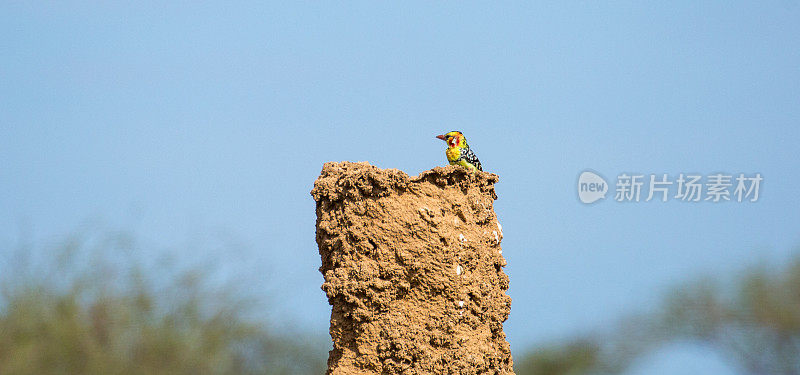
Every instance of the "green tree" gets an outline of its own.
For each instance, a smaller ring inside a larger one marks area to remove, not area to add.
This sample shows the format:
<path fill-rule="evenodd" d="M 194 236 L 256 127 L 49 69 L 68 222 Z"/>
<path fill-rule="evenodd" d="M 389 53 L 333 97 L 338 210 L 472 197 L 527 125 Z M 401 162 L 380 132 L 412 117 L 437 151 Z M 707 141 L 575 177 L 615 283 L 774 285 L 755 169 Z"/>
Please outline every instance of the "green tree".
<path fill-rule="evenodd" d="M 31 253 L 29 248 L 24 249 L 25 261 L 18 259 L 6 264 L 0 297 L 0 373 L 5 375 L 52 374 L 319 374 L 324 372 L 325 362 L 323 340 L 296 333 L 279 333 L 270 331 L 268 322 L 248 319 L 257 303 L 241 297 L 241 287 L 212 287 L 205 277 L 208 273 L 201 269 L 174 272 L 167 270 L 145 272 L 130 259 L 119 255 L 132 241 L 127 235 L 111 234 L 90 241 L 83 237 L 75 237 L 52 251 Z"/>
<path fill-rule="evenodd" d="M 664 308 L 661 332 L 666 339 L 692 339 L 706 343 L 716 348 L 746 373 L 763 375 L 776 374 L 792 375 L 800 373 L 800 257 L 783 270 L 772 272 L 766 267 L 752 267 L 730 287 L 721 286 L 716 282 L 707 279 L 693 282 L 677 289 L 668 297 Z"/>
<path fill-rule="evenodd" d="M 744 373 L 756 375 L 800 375 L 800 255 L 785 268 L 751 267 L 727 283 L 705 278 L 687 282 L 674 288 L 667 294 L 659 308 L 650 313 L 624 317 L 613 327 L 581 339 L 552 344 L 529 352 L 516 360 L 515 372 L 519 375 L 617 374 L 624 372 L 632 362 L 662 345 L 673 342 L 696 341 L 714 348 Z"/>
<path fill-rule="evenodd" d="M 600 345 L 592 339 L 580 339 L 569 343 L 548 345 L 542 348 L 533 350 L 515 362 L 515 371 L 517 375 L 576 375 L 594 372 L 600 367 Z"/>

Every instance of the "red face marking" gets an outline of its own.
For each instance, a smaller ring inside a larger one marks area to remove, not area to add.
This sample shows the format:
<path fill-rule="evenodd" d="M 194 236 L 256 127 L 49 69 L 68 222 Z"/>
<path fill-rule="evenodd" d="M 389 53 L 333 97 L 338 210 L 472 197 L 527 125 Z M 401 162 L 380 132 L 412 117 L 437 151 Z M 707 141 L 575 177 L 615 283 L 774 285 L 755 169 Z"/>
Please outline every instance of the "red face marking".
<path fill-rule="evenodd" d="M 455 147 L 458 143 L 458 136 L 453 136 L 450 141 L 450 145 L 451 147 Z"/>

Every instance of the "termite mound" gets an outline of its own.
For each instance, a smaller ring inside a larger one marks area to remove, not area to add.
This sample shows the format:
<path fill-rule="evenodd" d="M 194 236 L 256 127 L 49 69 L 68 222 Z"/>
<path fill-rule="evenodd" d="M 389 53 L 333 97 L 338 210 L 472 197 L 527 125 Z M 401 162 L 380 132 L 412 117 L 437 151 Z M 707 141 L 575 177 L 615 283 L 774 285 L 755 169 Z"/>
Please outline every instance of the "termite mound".
<path fill-rule="evenodd" d="M 324 165 L 311 193 L 316 202 L 316 237 L 322 262 L 320 270 L 325 280 L 322 287 L 332 307 L 330 330 L 333 346 L 328 358 L 328 374 L 513 374 L 510 348 L 503 330 L 503 322 L 509 317 L 511 298 L 506 294 L 510 280 L 502 269 L 506 264 L 500 245 L 504 233 L 494 211 L 496 175 L 480 171 L 472 172 L 460 166 L 437 167 L 412 178 L 398 169 L 381 169 L 364 162 L 331 162 Z"/>

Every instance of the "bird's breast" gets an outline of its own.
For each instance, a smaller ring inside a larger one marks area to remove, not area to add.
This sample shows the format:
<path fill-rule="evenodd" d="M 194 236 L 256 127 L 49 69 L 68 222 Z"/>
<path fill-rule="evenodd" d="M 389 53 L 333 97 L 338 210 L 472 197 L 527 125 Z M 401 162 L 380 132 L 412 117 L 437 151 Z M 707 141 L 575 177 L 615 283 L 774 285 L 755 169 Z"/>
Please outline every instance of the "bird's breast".
<path fill-rule="evenodd" d="M 446 154 L 448 161 L 453 162 L 459 159 L 461 155 L 461 150 L 457 147 L 450 147 L 446 150 Z"/>

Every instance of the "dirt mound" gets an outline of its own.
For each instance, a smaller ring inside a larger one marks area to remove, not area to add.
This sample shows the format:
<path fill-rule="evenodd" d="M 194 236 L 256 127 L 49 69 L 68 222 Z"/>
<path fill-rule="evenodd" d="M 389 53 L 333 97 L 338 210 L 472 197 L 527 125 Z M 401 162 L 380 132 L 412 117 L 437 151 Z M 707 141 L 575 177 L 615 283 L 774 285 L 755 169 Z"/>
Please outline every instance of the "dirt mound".
<path fill-rule="evenodd" d="M 502 229 L 493 210 L 494 184 L 499 180 L 496 175 L 483 172 L 473 173 L 459 166 L 438 167 L 412 178 L 397 169 L 380 169 L 365 163 L 326 163 L 311 193 L 317 203 L 317 241 L 322 261 L 321 271 L 325 280 L 322 286 L 332 307 L 330 332 L 334 346 L 328 361 L 328 374 L 513 374 L 511 352 L 501 325 L 509 316 L 511 299 L 505 294 L 510 280 L 501 270 L 506 263 L 501 250 Z"/>

